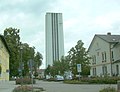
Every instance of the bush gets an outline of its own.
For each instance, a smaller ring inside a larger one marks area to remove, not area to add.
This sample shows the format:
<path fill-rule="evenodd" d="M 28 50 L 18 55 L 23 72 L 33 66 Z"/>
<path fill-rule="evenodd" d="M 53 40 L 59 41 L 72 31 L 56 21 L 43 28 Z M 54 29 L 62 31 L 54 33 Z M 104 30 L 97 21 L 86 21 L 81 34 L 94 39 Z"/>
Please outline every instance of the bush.
<path fill-rule="evenodd" d="M 23 79 L 19 78 L 17 79 L 16 80 L 16 84 L 32 84 L 32 79 L 30 78 L 21 78 Z M 33 80 L 33 84 L 37 83 L 36 82 L 34 78 Z"/>
<path fill-rule="evenodd" d="M 108 88 L 105 88 L 99 91 L 100 92 L 117 92 L 115 88 L 111 87 L 113 88 L 109 87 L 106 87 Z"/>
<path fill-rule="evenodd" d="M 32 87 L 30 86 L 20 86 L 16 87 L 13 91 L 14 92 L 26 92 L 27 91 L 28 92 L 32 90 Z"/>
<path fill-rule="evenodd" d="M 106 78 L 102 77 L 97 77 L 95 78 L 80 78 L 80 82 L 79 80 L 67 80 L 63 81 L 66 83 L 73 84 L 86 84 L 84 83 L 91 84 L 117 84 L 117 81 L 120 80 L 120 78 L 118 77 L 104 77 Z"/>
<path fill-rule="evenodd" d="M 116 84 L 118 82 L 116 81 L 120 79 L 113 77 L 109 77 L 103 78 L 105 77 L 100 78 L 102 77 L 98 77 L 96 78 L 91 78 L 89 81 L 89 83 L 93 83 L 102 84 Z"/>
<path fill-rule="evenodd" d="M 97 84 L 117 84 L 117 81 L 120 80 L 120 78 L 118 77 L 96 77 L 92 78 L 83 78 L 79 79 L 83 82 L 93 83 L 92 84 L 94 83 Z"/>
<path fill-rule="evenodd" d="M 79 80 L 64 80 L 64 83 L 73 84 L 88 84 L 88 82 L 83 82 Z"/>
<path fill-rule="evenodd" d="M 15 88 L 14 88 L 12 92 L 32 92 L 33 89 L 33 92 L 40 92 L 44 91 L 44 89 L 39 87 L 33 87 L 32 89 L 32 86 L 28 86 L 24 85 L 25 86 L 19 86 Z"/>

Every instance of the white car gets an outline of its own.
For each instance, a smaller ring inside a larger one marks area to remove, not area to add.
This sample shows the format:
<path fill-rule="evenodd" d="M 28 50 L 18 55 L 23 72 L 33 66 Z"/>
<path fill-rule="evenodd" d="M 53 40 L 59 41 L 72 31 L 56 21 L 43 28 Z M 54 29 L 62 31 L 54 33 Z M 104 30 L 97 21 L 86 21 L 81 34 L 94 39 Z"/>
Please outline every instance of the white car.
<path fill-rule="evenodd" d="M 63 81 L 64 79 L 64 77 L 60 75 L 56 75 L 55 78 L 56 81 Z"/>
<path fill-rule="evenodd" d="M 72 80 L 72 78 L 73 80 L 72 75 L 67 75 L 65 78 L 68 80 Z"/>

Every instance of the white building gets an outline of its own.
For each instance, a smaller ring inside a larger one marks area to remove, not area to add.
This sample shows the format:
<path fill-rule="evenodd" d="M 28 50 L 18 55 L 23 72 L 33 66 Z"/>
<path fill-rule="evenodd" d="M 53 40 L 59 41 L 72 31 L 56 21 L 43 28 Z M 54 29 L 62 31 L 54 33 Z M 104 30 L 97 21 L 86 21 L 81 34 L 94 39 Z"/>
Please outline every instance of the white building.
<path fill-rule="evenodd" d="M 46 68 L 48 65 L 52 65 L 54 61 L 57 61 L 61 59 L 61 56 L 64 56 L 64 44 L 63 29 L 63 24 L 62 13 L 46 13 L 45 20 L 46 20 L 45 22 L 45 26 L 46 30 L 45 28 L 46 33 L 45 31 L 46 35 Z"/>
<path fill-rule="evenodd" d="M 110 76 L 120 76 L 120 35 L 111 35 L 111 33 L 106 34 L 108 35 L 95 35 L 90 45 L 88 50 L 89 52 L 89 54 L 91 57 L 92 58 L 90 62 L 91 64 L 91 68 L 90 72 L 91 76 L 107 76 L 105 75 Z"/>

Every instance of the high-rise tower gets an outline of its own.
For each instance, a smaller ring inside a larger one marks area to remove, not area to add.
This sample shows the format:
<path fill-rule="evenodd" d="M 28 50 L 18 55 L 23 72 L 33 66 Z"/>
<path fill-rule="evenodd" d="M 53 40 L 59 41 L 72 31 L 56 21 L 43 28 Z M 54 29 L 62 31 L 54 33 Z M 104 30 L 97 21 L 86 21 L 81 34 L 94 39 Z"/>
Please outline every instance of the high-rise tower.
<path fill-rule="evenodd" d="M 54 61 L 57 61 L 61 59 L 61 56 L 64 56 L 64 44 L 63 29 L 63 24 L 62 13 L 46 13 L 45 18 L 45 30 L 46 34 L 45 32 L 46 36 L 46 68 L 48 65 L 52 65 Z"/>

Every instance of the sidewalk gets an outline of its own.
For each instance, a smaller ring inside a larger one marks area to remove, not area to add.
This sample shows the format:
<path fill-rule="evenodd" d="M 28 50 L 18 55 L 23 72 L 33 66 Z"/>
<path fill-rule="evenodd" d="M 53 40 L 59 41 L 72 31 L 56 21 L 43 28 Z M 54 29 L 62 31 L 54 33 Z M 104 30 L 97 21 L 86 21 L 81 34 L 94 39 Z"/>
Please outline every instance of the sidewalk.
<path fill-rule="evenodd" d="M 0 92 L 12 92 L 13 89 L 19 85 L 15 85 L 15 81 L 0 81 Z"/>

